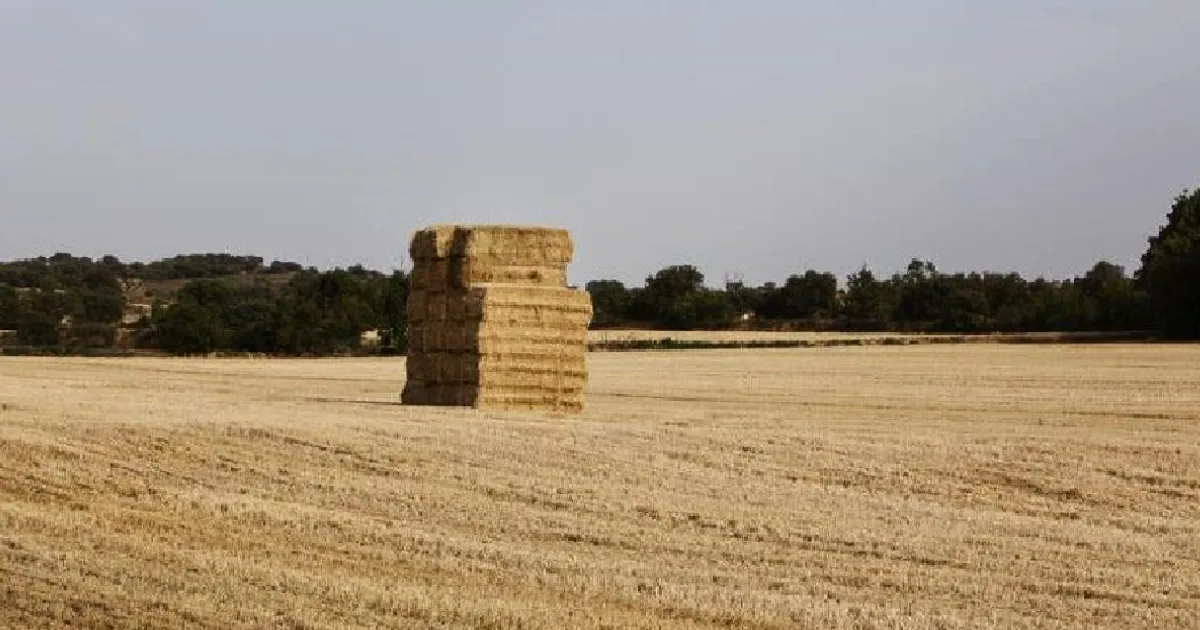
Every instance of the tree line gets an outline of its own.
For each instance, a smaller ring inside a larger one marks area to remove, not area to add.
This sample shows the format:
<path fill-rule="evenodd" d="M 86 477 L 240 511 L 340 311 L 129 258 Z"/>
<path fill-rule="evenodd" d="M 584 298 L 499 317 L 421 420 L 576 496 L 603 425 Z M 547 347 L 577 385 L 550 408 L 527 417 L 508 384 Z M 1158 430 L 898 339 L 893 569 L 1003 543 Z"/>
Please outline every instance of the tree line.
<path fill-rule="evenodd" d="M 358 350 L 364 330 L 378 330 L 381 349 L 404 349 L 404 311 L 407 295 L 407 276 L 402 273 L 385 274 L 358 266 L 321 272 L 292 262 L 265 263 L 261 257 L 214 254 L 179 256 L 150 263 L 124 263 L 110 255 L 97 260 L 64 254 L 0 264 L 0 331 L 10 331 L 10 344 L 75 351 L 117 346 L 163 350 L 178 354 L 204 353 L 222 350 L 290 354 L 328 354 Z M 176 292 L 155 299 L 149 316 L 126 322 L 130 285 L 151 280 L 185 281 Z"/>
<path fill-rule="evenodd" d="M 730 282 L 722 289 L 705 289 L 703 273 L 689 265 L 667 267 L 647 279 L 644 287 L 628 288 L 613 279 L 588 283 L 594 301 L 596 327 L 647 327 L 684 330 L 717 328 L 735 324 L 774 328 L 862 331 L 949 332 L 961 333 L 1063 331 L 1113 331 L 1152 330 L 1156 325 L 1149 295 L 1119 266 L 1102 261 L 1081 277 L 1064 281 L 1028 280 L 1015 273 L 940 273 L 932 262 L 913 259 L 905 271 L 882 279 L 865 267 L 847 277 L 842 289 L 833 273 L 810 271 L 790 276 L 784 283 L 752 287 Z"/>
<path fill-rule="evenodd" d="M 734 327 L 796 328 L 853 331 L 1000 332 L 1148 330 L 1171 337 L 1200 338 L 1200 190 L 1178 196 L 1158 233 L 1150 238 L 1139 269 L 1131 275 L 1119 266 L 1102 260 L 1081 276 L 1064 280 L 1027 279 L 1015 273 L 943 273 L 930 261 L 914 258 L 903 271 L 884 277 L 865 267 L 844 278 L 816 270 L 799 271 L 782 282 L 751 286 L 736 282 L 709 289 L 701 271 L 692 265 L 671 265 L 649 276 L 641 287 L 627 287 L 616 279 L 587 282 L 594 306 L 593 327 L 652 327 L 666 329 L 716 329 Z M 74 350 L 119 345 L 187 354 L 225 350 L 288 354 L 323 354 L 362 351 L 364 331 L 377 331 L 377 351 L 402 352 L 405 347 L 407 276 L 404 272 L 383 273 L 358 266 L 322 271 L 287 262 L 265 263 L 261 257 L 212 254 L 181 256 L 149 263 L 125 263 L 110 255 L 97 260 L 64 254 L 0 264 L 0 343 Z M 173 295 L 156 297 L 149 317 L 124 322 L 131 281 L 183 281 Z"/>
<path fill-rule="evenodd" d="M 703 274 L 693 265 L 670 266 L 648 277 L 642 287 L 628 288 L 617 280 L 597 280 L 587 284 L 595 308 L 594 327 L 645 326 L 668 329 L 710 329 L 754 322 L 753 326 L 855 331 L 949 332 L 962 333 L 1070 331 L 1151 331 L 1175 338 L 1200 338 L 1200 194 L 1200 190 L 1179 194 L 1158 234 L 1150 238 L 1139 269 L 1130 276 L 1123 267 L 1102 260 L 1081 276 L 1065 280 L 1027 279 L 1015 273 L 943 273 L 930 261 L 913 258 L 904 271 L 881 278 L 866 266 L 845 278 L 844 284 L 832 273 L 810 270 L 792 275 L 781 284 L 769 283 L 756 287 L 731 282 L 719 289 L 706 288 Z"/>

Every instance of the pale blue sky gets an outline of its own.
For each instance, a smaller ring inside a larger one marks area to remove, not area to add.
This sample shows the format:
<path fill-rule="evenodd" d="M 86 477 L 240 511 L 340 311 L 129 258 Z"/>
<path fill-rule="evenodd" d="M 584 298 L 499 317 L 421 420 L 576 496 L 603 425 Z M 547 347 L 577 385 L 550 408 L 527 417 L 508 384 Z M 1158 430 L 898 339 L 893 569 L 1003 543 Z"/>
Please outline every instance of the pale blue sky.
<path fill-rule="evenodd" d="M 1102 257 L 1132 266 L 1181 188 L 1200 186 L 1200 2 L 1180 0 L 657 1 L 335 1 L 0 0 L 0 259 L 64 252 L 146 259 L 186 252 L 229 251 L 327 266 L 360 262 L 381 269 L 403 264 L 408 234 L 425 224 L 447 222 L 547 223 L 571 228 L 578 247 L 572 282 L 612 276 L 636 283 L 667 263 L 694 262 L 717 284 L 729 272 L 758 284 L 810 267 L 845 274 L 865 262 L 886 273 L 903 267 L 911 255 L 930 258 L 945 270 L 986 269 L 1059 276 L 1080 272 Z"/>

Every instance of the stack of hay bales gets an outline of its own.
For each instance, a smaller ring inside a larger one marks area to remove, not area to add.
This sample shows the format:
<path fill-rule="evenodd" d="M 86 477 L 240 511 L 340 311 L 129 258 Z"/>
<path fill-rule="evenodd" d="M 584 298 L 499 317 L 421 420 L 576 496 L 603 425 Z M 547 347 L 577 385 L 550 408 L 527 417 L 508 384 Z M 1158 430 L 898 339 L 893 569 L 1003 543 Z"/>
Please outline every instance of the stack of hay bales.
<path fill-rule="evenodd" d="M 468 406 L 485 409 L 580 412 L 584 404 L 586 334 L 593 313 L 589 294 L 566 286 L 566 268 L 573 255 L 573 246 L 566 230 L 505 226 L 435 226 L 416 232 L 410 245 L 413 267 L 407 311 L 409 339 L 406 383 L 402 396 L 403 403 L 417 405 Z"/>

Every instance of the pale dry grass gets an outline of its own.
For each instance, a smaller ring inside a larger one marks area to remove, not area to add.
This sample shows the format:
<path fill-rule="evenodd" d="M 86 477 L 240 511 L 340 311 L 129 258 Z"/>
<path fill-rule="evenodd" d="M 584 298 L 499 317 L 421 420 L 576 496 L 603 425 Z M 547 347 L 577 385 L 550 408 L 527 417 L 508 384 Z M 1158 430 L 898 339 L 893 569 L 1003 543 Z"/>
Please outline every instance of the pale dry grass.
<path fill-rule="evenodd" d="M 992 346 L 988 345 L 591 355 L 590 407 L 580 419 L 395 406 L 404 371 L 403 360 L 128 360 L 0 359 L 0 628 L 632 628 L 1200 628 L 1200 346 Z"/>

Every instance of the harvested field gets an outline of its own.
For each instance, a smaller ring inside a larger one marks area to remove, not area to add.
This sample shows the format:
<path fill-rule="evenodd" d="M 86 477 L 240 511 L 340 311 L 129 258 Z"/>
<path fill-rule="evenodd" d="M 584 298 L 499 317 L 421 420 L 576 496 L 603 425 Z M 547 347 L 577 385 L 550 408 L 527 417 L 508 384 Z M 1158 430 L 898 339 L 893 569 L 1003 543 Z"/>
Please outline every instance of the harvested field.
<path fill-rule="evenodd" d="M 602 329 L 588 331 L 588 345 L 593 350 L 648 349 L 661 348 L 693 348 L 708 349 L 749 347 L 822 347 L 868 345 L 903 345 L 981 343 L 1039 343 L 1140 341 L 1153 338 L 1153 333 L 1137 331 L 1117 332 L 957 334 L 935 333 L 922 334 L 914 333 L 779 331 L 675 331 Z"/>
<path fill-rule="evenodd" d="M 937 337 L 949 337 L 949 335 L 924 335 L 893 333 L 815 332 L 809 331 L 753 331 L 737 330 L 715 331 L 707 330 L 685 331 L 600 329 L 588 331 L 588 343 L 594 349 L 644 342 L 662 342 L 667 340 L 682 344 L 760 344 L 802 342 L 841 342 L 855 340 L 876 341 L 892 338 L 913 338 L 914 342 Z"/>
<path fill-rule="evenodd" d="M 0 628 L 216 628 L 1200 628 L 1200 346 L 1138 345 L 1071 346 L 923 346 L 589 355 L 588 409 L 577 418 L 395 405 L 405 372 L 404 360 L 0 359 Z"/>
<path fill-rule="evenodd" d="M 855 338 L 870 339 L 897 336 L 902 335 L 890 333 L 855 333 L 833 332 L 791 331 L 752 331 L 738 330 L 716 331 L 706 330 L 684 331 L 603 329 L 589 331 L 589 342 L 610 341 L 635 341 L 671 339 L 683 341 L 720 342 L 731 342 L 826 339 Z M 921 335 L 910 335 L 916 337 Z"/>

